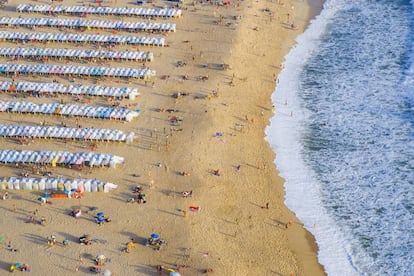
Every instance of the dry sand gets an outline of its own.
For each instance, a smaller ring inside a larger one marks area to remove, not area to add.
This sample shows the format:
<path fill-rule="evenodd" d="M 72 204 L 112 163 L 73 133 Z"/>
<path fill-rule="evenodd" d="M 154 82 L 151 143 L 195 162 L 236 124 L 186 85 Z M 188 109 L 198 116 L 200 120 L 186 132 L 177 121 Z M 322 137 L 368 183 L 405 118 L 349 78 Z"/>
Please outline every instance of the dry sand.
<path fill-rule="evenodd" d="M 0 255 L 0 274 L 4 274 L 12 262 L 23 262 L 29 264 L 34 275 L 68 275 L 89 273 L 88 268 L 96 255 L 103 254 L 112 260 L 105 266 L 116 275 L 157 275 L 156 266 L 161 264 L 167 269 L 182 264 L 182 275 L 201 275 L 204 269 L 212 268 L 216 275 L 323 275 L 323 268 L 317 263 L 315 242 L 295 216 L 284 205 L 283 180 L 279 177 L 273 161 L 275 156 L 264 138 L 264 130 L 272 114 L 270 98 L 283 58 L 294 44 L 295 37 L 303 31 L 309 19 L 310 7 L 307 2 L 286 0 L 256 1 L 233 2 L 229 7 L 200 3 L 184 5 L 182 18 L 167 20 L 177 23 L 177 32 L 167 34 L 166 39 L 169 46 L 163 48 L 118 46 L 117 49 L 137 49 L 154 52 L 155 58 L 147 67 L 157 70 L 157 77 L 147 83 L 133 80 L 128 83 L 116 80 L 75 79 L 75 83 L 138 87 L 141 94 L 135 101 L 123 100 L 122 105 L 131 104 L 142 110 L 140 117 L 130 123 L 87 119 L 80 119 L 83 127 L 115 128 L 135 132 L 138 137 L 133 144 L 103 143 L 98 145 L 98 152 L 111 153 L 125 157 L 127 163 L 115 169 L 94 169 L 90 172 L 56 168 L 52 172 L 67 177 L 88 177 L 119 184 L 119 188 L 111 193 L 88 193 L 79 201 L 75 199 L 54 199 L 52 205 L 40 206 L 36 199 L 40 193 L 33 191 L 10 191 L 12 200 L 1 201 L 0 234 L 4 239 Z M 13 149 L 89 151 L 88 143 L 84 142 L 39 141 L 27 146 L 23 146 L 2 137 L 1 149 Z M 0 114 L 0 124 L 36 124 L 45 120 L 50 124 L 58 124 L 63 121 L 69 126 L 76 126 L 75 118 Z M 169 243 L 165 250 L 156 251 L 144 246 L 146 238 L 155 231 Z M 148 202 L 143 205 L 126 203 L 136 185 L 144 186 Z M 98 227 L 88 207 L 96 207 L 112 218 L 112 222 Z M 25 222 L 25 217 L 37 210 L 48 220 L 45 226 Z M 90 246 L 79 245 L 77 238 L 86 232 L 102 241 Z M 55 234 L 58 240 L 69 239 L 69 246 L 48 247 L 45 237 Z M 24 1 L 10 1 L 5 10 L 0 11 L 1 15 L 18 17 L 13 8 Z M 1 176 L 12 176 L 22 174 L 20 169 L 1 165 Z M 131 237 L 141 244 L 127 253 L 120 252 Z M 227 71 L 205 68 L 208 63 L 225 63 L 231 65 Z M 62 101 L 73 102 L 73 98 L 60 96 L 54 99 L 25 99 L 38 102 Z M 84 212 L 81 218 L 75 219 L 67 214 L 80 204 Z M 181 126 L 170 126 L 169 117 L 173 115 L 183 117 Z M 89 98 L 84 100 L 85 104 L 106 105 L 105 99 Z M 132 62 L 104 62 L 111 66 L 142 66 Z M 134 6 L 129 1 L 113 0 L 108 6 Z M 167 7 L 173 3 L 157 0 L 143 6 L 158 6 Z M 65 0 L 64 5 L 89 4 L 93 2 Z M 191 94 L 180 99 L 174 99 L 171 95 L 177 91 Z M 15 80 L 53 80 L 39 77 L 16 77 Z M 77 46 L 69 44 L 49 44 L 43 46 L 72 48 Z M 180 110 L 176 115 L 158 111 L 159 108 Z M 183 199 L 180 192 L 193 190 L 193 197 Z M 2 42 L 2 47 L 18 47 L 23 45 Z M 200 206 L 201 210 L 194 212 L 188 210 L 189 205 Z M 218 92 L 218 97 L 204 98 L 214 90 Z M 59 32 L 55 29 L 36 28 L 37 31 Z M 10 252 L 7 248 L 8 241 L 18 252 Z M 177 60 L 185 62 L 186 66 L 176 67 Z M 220 169 L 220 177 L 212 174 L 214 169 Z M 69 83 L 66 78 L 55 78 L 62 83 Z M 13 96 L 4 94 L 1 98 L 11 100 Z M 208 76 L 208 81 L 200 81 L 199 76 Z M 189 80 L 182 80 L 182 75 L 188 75 Z M 214 137 L 217 132 L 223 133 L 222 137 Z M 49 1 L 32 2 L 45 5 Z M 318 8 L 321 2 L 311 1 Z M 29 31 L 23 27 L 15 31 Z M 110 34 L 101 30 L 94 33 Z M 185 170 L 190 176 L 180 175 Z M 284 227 L 291 220 L 292 226 Z M 160 77 L 169 75 L 166 81 Z M 187 210 L 186 218 L 181 210 Z M 268 201 L 269 209 L 263 208 Z M 139 21 L 144 19 L 124 18 Z M 298 28 L 292 29 L 292 22 Z M 113 20 L 117 17 L 105 17 Z"/>

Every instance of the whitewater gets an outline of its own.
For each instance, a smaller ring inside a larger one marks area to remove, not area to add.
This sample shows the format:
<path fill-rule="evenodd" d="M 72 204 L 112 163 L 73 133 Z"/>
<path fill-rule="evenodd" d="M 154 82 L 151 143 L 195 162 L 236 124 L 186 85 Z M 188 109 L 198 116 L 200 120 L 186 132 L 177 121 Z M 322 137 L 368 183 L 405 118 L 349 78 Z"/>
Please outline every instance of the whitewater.
<path fill-rule="evenodd" d="M 280 174 L 285 180 L 286 204 L 298 217 L 315 237 L 319 248 L 318 258 L 328 275 L 414 275 L 414 78 L 414 18 L 413 3 L 407 0 L 392 1 L 346 0 L 327 0 L 320 15 L 313 19 L 305 32 L 297 38 L 297 43 L 286 57 L 272 99 L 275 109 L 275 114 L 266 130 L 267 140 L 276 154 L 275 163 Z"/>

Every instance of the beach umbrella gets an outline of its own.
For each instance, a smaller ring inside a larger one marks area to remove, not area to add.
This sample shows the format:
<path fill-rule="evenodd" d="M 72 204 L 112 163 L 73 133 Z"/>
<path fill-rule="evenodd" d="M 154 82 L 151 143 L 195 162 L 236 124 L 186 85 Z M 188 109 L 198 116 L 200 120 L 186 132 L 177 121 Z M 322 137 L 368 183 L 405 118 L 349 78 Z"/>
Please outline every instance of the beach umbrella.
<path fill-rule="evenodd" d="M 104 216 L 104 212 L 99 212 L 95 215 L 98 217 L 103 217 Z"/>
<path fill-rule="evenodd" d="M 152 233 L 150 237 L 155 240 L 158 240 L 160 237 L 158 234 L 154 233 Z"/>

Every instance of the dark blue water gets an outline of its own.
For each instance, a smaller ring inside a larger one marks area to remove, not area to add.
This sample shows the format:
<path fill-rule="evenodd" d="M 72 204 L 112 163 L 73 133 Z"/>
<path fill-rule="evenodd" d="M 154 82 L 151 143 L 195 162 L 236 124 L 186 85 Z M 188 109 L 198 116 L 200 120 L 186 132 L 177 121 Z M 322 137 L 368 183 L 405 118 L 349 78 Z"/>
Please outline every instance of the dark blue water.
<path fill-rule="evenodd" d="M 298 44 L 286 58 L 285 69 L 279 77 L 279 84 L 273 96 L 277 111 L 267 132 L 269 141 L 277 154 L 276 165 L 286 180 L 287 204 L 299 217 L 315 236 L 320 247 L 319 258 L 329 275 L 414 275 L 414 84 L 413 43 L 414 37 L 413 6 L 410 1 L 360 1 L 328 0 L 320 16 L 315 19 L 304 34 L 298 38 Z"/>

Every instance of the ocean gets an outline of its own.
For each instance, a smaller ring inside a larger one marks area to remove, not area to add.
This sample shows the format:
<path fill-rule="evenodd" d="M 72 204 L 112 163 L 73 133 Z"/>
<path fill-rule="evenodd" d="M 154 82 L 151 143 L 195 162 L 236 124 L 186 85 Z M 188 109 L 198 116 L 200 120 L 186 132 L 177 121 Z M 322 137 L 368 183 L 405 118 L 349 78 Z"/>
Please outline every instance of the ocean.
<path fill-rule="evenodd" d="M 403 0 L 390 1 L 382 0 L 326 0 L 322 11 L 310 24 L 286 57 L 272 97 L 275 113 L 266 131 L 268 141 L 276 154 L 275 165 L 285 180 L 286 204 L 298 217 L 315 237 L 319 248 L 318 258 L 328 275 L 414 275 L 414 2 Z"/>

